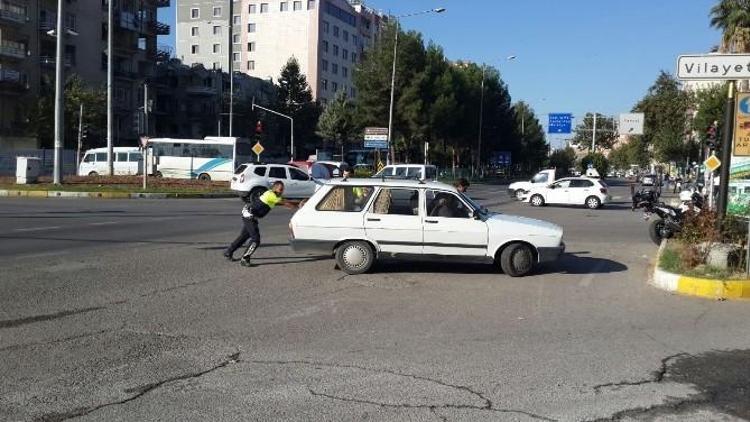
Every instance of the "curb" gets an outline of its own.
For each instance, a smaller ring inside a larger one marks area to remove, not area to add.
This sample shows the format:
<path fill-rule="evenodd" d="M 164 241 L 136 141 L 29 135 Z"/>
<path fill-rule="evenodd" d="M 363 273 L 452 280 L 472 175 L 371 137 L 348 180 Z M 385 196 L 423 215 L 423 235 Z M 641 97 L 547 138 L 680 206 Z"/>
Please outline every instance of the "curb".
<path fill-rule="evenodd" d="M 49 191 L 17 190 L 0 190 L 0 197 L 20 197 L 43 198 L 77 198 L 110 199 L 196 199 L 203 198 L 207 199 L 214 198 L 233 198 L 238 195 L 235 193 L 149 193 L 127 192 L 88 192 L 66 191 Z"/>
<path fill-rule="evenodd" d="M 693 277 L 671 273 L 658 268 L 659 260 L 666 241 L 663 241 L 657 254 L 657 258 L 651 283 L 653 286 L 659 289 L 683 295 L 722 300 L 727 299 L 750 299 L 750 280 L 730 280 L 712 279 Z"/>

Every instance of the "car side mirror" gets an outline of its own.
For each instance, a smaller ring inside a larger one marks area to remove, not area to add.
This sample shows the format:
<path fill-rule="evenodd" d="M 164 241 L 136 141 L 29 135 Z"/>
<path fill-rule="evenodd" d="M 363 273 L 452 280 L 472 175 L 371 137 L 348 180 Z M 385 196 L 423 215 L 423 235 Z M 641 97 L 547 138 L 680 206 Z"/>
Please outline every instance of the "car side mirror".
<path fill-rule="evenodd" d="M 555 189 L 558 187 L 555 185 L 548 185 L 548 188 L 551 189 Z"/>

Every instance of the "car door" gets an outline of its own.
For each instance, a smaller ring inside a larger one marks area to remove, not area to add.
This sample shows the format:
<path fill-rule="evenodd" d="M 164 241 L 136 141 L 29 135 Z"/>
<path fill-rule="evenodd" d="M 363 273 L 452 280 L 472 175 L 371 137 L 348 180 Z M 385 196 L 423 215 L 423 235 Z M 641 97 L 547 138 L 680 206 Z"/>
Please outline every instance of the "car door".
<path fill-rule="evenodd" d="M 288 184 L 288 179 L 287 168 L 283 166 L 269 166 L 268 174 L 267 178 L 269 187 L 275 182 L 279 181 L 285 184 L 285 192 Z"/>
<path fill-rule="evenodd" d="M 315 184 L 311 181 L 310 177 L 301 170 L 290 167 L 288 168 L 289 174 L 289 191 L 285 194 L 290 197 L 301 198 L 308 198 L 315 192 Z"/>
<path fill-rule="evenodd" d="M 423 250 L 425 255 L 482 257 L 487 255 L 488 239 L 488 230 L 487 225 L 483 220 L 473 218 L 471 208 L 457 195 L 451 192 L 435 190 L 426 190 L 425 195 L 425 200 L 422 206 L 424 218 L 423 240 L 424 244 Z"/>
<path fill-rule="evenodd" d="M 546 197 L 545 199 L 548 204 L 563 204 L 568 203 L 569 197 L 569 190 L 570 180 L 561 180 L 550 185 L 546 190 Z"/>
<path fill-rule="evenodd" d="M 594 185 L 591 181 L 583 179 L 576 179 L 571 181 L 569 189 L 569 202 L 573 204 L 584 204 L 587 198 L 593 194 Z"/>
<path fill-rule="evenodd" d="M 381 252 L 421 255 L 423 248 L 423 224 L 420 212 L 420 189 L 381 187 L 367 210 L 364 223 L 367 236 L 378 244 Z"/>

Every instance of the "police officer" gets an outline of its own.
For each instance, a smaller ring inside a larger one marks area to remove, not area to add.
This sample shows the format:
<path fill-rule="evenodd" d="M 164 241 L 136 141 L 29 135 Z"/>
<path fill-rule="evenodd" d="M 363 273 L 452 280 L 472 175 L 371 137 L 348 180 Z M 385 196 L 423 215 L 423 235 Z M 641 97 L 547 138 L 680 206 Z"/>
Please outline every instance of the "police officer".
<path fill-rule="evenodd" d="M 242 211 L 242 217 L 243 227 L 239 235 L 229 246 L 224 252 L 224 256 L 230 260 L 234 260 L 233 256 L 234 252 L 242 246 L 246 241 L 250 242 L 245 252 L 240 260 L 240 264 L 247 267 L 251 266 L 250 259 L 260 245 L 261 238 L 257 220 L 264 217 L 276 206 L 281 205 L 291 208 L 297 208 L 299 204 L 285 203 L 282 197 L 284 190 L 284 184 L 278 180 L 272 184 L 271 188 L 255 199 L 251 197 L 243 197 L 246 203 Z"/>

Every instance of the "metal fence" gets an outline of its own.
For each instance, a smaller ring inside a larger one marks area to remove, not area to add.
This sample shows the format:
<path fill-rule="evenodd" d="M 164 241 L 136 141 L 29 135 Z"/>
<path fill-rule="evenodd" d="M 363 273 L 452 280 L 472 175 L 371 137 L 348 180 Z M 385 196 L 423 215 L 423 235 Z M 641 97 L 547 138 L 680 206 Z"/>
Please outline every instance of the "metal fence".
<path fill-rule="evenodd" d="M 19 149 L 17 150 L 0 152 L 0 176 L 15 176 L 16 172 L 16 157 L 36 157 L 41 159 L 41 175 L 45 176 L 52 175 L 54 163 L 54 149 Z M 76 159 L 74 150 L 63 150 L 62 158 L 63 170 L 63 175 L 71 175 L 76 173 Z"/>

